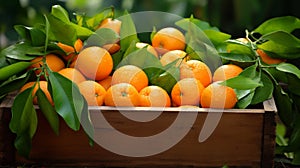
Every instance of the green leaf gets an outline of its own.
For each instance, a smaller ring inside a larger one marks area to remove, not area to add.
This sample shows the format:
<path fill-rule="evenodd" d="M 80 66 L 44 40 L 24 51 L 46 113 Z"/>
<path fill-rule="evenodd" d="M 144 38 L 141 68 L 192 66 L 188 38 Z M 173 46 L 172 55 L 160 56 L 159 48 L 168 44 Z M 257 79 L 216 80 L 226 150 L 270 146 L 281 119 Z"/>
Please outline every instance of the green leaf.
<path fill-rule="evenodd" d="M 86 16 L 81 16 L 77 17 L 77 21 L 78 21 L 80 26 L 84 26 L 86 25 L 87 27 L 94 28 L 98 27 L 102 20 L 106 19 L 107 18 L 112 18 L 114 15 L 114 9 L 113 7 L 110 7 L 106 8 L 102 11 L 93 16 L 93 17 L 85 19 L 84 17 Z M 85 20 L 85 24 L 84 22 Z"/>
<path fill-rule="evenodd" d="M 295 151 L 294 152 L 294 157 L 292 161 L 292 164 L 295 165 L 300 165 L 300 150 L 299 149 Z"/>
<path fill-rule="evenodd" d="M 290 73 L 294 75 L 296 75 L 300 80 L 300 71 L 295 65 L 288 63 L 281 63 L 277 65 L 276 68 L 278 70 L 286 73 Z"/>
<path fill-rule="evenodd" d="M 210 29 L 208 30 L 204 30 L 204 32 L 207 36 L 212 42 L 215 46 L 226 41 L 227 40 L 231 38 L 231 35 L 218 31 Z"/>
<path fill-rule="evenodd" d="M 78 88 L 73 82 L 56 72 L 52 72 L 48 69 L 50 85 L 51 94 L 53 98 L 55 109 L 57 112 L 64 120 L 69 127 L 74 130 L 79 130 L 80 126 L 80 119 L 82 110 L 84 105 L 84 101 L 82 96 Z"/>
<path fill-rule="evenodd" d="M 257 104 L 262 102 L 266 100 L 271 98 L 273 94 L 273 91 L 274 87 L 272 81 L 266 74 L 262 73 L 261 76 L 261 81 L 263 85 L 264 86 L 257 87 L 255 90 L 254 95 L 252 99 L 251 104 Z"/>
<path fill-rule="evenodd" d="M 83 27 L 80 26 L 76 24 L 71 22 L 69 25 L 74 29 L 75 29 L 76 33 L 78 39 L 79 38 L 83 40 L 85 40 L 93 34 L 94 34 L 94 32 L 87 28 Z"/>
<path fill-rule="evenodd" d="M 156 57 L 147 50 L 147 48 L 141 48 L 143 49 L 139 49 L 131 53 L 124 58 L 123 59 L 118 66 L 119 67 L 126 65 L 134 65 L 141 68 L 142 69 L 154 67 L 163 69 L 161 63 L 157 57 Z"/>
<path fill-rule="evenodd" d="M 22 75 L 18 77 L 10 79 L 9 80 L 5 82 L 0 85 L 0 96 L 5 95 L 9 93 L 17 90 L 21 88 L 24 84 L 28 82 L 30 78 L 32 78 L 35 73 L 31 70 Z"/>
<path fill-rule="evenodd" d="M 29 62 L 20 61 L 4 67 L 2 68 L 0 68 L 0 81 L 6 80 L 12 76 L 17 74 L 27 69 L 27 68 L 33 63 Z"/>
<path fill-rule="evenodd" d="M 44 32 L 40 29 L 35 27 L 28 27 L 21 25 L 18 25 L 14 26 L 15 29 L 21 37 L 29 41 L 30 41 L 33 46 L 43 46 L 43 45 L 45 41 L 45 36 Z"/>
<path fill-rule="evenodd" d="M 288 80 L 287 85 L 287 87 L 289 91 L 290 92 L 296 95 L 300 96 L 300 79 L 295 76 L 296 75 L 290 74 L 286 74 Z"/>
<path fill-rule="evenodd" d="M 275 42 L 270 40 L 271 41 L 268 41 L 259 45 L 257 45 L 258 48 L 268 52 L 271 52 L 276 54 L 278 58 L 289 59 L 293 59 L 300 58 L 300 48 L 298 47 L 289 46 L 281 44 Z"/>
<path fill-rule="evenodd" d="M 248 94 L 242 98 L 238 100 L 237 105 L 236 103 L 236 107 L 241 108 L 239 109 L 244 109 L 248 107 L 250 105 L 254 95 L 254 89 L 251 89 L 249 93 L 250 94 Z"/>
<path fill-rule="evenodd" d="M 22 42 L 10 46 L 1 51 L 3 53 L 0 53 L 6 56 L 6 57 L 18 60 L 31 60 L 38 56 L 44 55 L 44 47 L 34 47 L 30 44 L 26 42 Z"/>
<path fill-rule="evenodd" d="M 268 20 L 263 23 L 253 31 L 256 32 L 257 32 L 263 35 L 268 33 L 281 30 L 290 33 L 296 29 L 299 29 L 300 27 L 300 20 L 297 18 L 293 16 L 285 16 L 281 17 L 276 17 Z"/>
<path fill-rule="evenodd" d="M 12 117 L 10 122 L 9 125 L 10 130 L 14 133 L 18 135 L 15 141 L 15 146 L 19 153 L 24 156 L 28 157 L 31 149 L 31 140 L 34 135 L 36 131 L 38 122 L 36 112 L 33 105 L 32 88 L 27 89 L 16 96 L 12 106 Z"/>
<path fill-rule="evenodd" d="M 259 82 L 257 82 L 257 81 L 247 77 L 239 75 L 240 76 L 237 76 L 233 78 L 227 80 L 220 83 L 221 85 L 225 85 L 235 89 L 244 90 L 252 89 L 256 88 L 260 86 L 264 86 Z"/>
<path fill-rule="evenodd" d="M 165 69 L 157 68 L 153 68 L 151 69 L 152 73 L 151 77 L 149 80 L 152 85 L 156 85 L 161 87 L 165 90 L 170 94 L 174 85 L 179 81 L 180 77 L 180 72 L 179 67 L 176 66 L 177 60 L 174 61 L 168 64 L 163 68 Z M 148 71 L 148 75 L 150 72 L 151 71 Z"/>
<path fill-rule="evenodd" d="M 135 25 L 132 19 L 130 14 L 127 13 L 129 12 L 125 12 L 125 14 L 121 17 L 119 18 L 122 23 L 121 25 L 120 36 L 120 42 L 121 50 L 124 50 L 128 48 L 133 41 L 136 42 L 138 42 L 139 41 L 136 30 Z"/>
<path fill-rule="evenodd" d="M 32 92 L 32 88 L 29 88 L 17 95 L 13 103 L 12 108 L 12 118 L 10 122 L 10 127 L 11 131 L 17 134 L 28 133 L 28 135 L 32 138 L 35 133 L 37 126 L 37 119 L 36 112 L 33 105 L 32 100 L 33 102 Z"/>
<path fill-rule="evenodd" d="M 40 109 L 44 115 L 46 119 L 50 125 L 52 129 L 55 133 L 57 136 L 59 133 L 59 117 L 55 110 L 53 106 L 48 100 L 44 92 L 39 88 L 36 92 L 37 100 L 38 100 L 38 104 L 40 108 Z"/>
<path fill-rule="evenodd" d="M 53 5 L 52 7 L 51 14 L 57 18 L 58 18 L 62 21 L 67 23 L 70 22 L 69 16 L 68 13 L 62 6 L 58 5 Z"/>
<path fill-rule="evenodd" d="M 300 48 L 300 40 L 298 38 L 291 34 L 284 31 L 275 31 L 277 32 L 273 32 L 263 35 L 261 38 L 261 39 L 273 41 L 273 42 L 278 44 L 281 45 L 287 46 L 291 48 Z"/>
<path fill-rule="evenodd" d="M 281 120 L 284 124 L 290 128 L 292 127 L 294 119 L 294 115 L 292 105 L 292 101 L 289 96 L 279 85 L 275 85 L 275 88 L 273 94 L 277 109 L 278 109 L 278 114 Z"/>
<path fill-rule="evenodd" d="M 224 59 L 227 60 L 241 62 L 253 62 L 256 61 L 252 58 L 254 57 L 249 56 L 248 54 L 232 53 L 219 53 L 219 56 Z"/>
<path fill-rule="evenodd" d="M 51 31 L 54 37 L 50 38 L 52 40 L 61 42 L 61 43 L 73 46 L 73 45 L 77 39 L 77 32 L 75 28 L 69 23 L 67 23 L 59 19 L 52 15 L 47 15 L 46 17 L 49 22 Z M 66 31 L 67 29 L 67 33 Z M 52 39 L 53 38 L 55 39 Z"/>
<path fill-rule="evenodd" d="M 86 41 L 86 46 L 100 46 L 100 47 L 106 44 L 112 44 L 117 42 L 119 38 L 119 35 L 115 33 L 112 29 L 106 28 L 101 28 L 97 30 L 96 29 L 95 33 L 90 36 Z"/>
<path fill-rule="evenodd" d="M 92 121 L 90 117 L 90 114 L 88 108 L 88 104 L 86 100 L 84 98 L 84 106 L 82 112 L 81 120 L 81 124 L 85 132 L 88 136 L 89 138 L 89 142 L 90 146 L 93 146 L 94 142 L 93 143 L 94 135 L 94 129 Z"/>
<path fill-rule="evenodd" d="M 227 46 L 226 48 L 227 52 L 232 53 L 240 54 L 244 55 L 248 55 L 253 61 L 256 57 L 254 51 L 249 46 L 242 44 L 233 42 L 233 40 L 227 40 L 226 42 Z"/>
<path fill-rule="evenodd" d="M 23 133 L 19 135 L 18 134 L 14 142 L 14 145 L 17 150 L 19 154 L 19 155 L 24 157 L 29 158 L 29 156 L 32 146 L 32 140 L 28 134 L 27 133 Z"/>
<path fill-rule="evenodd" d="M 191 23 L 195 26 L 202 30 L 211 30 L 218 31 L 220 30 L 216 27 L 211 27 L 209 23 L 202 20 L 200 20 L 196 18 L 192 17 L 194 16 L 192 14 L 190 18 L 185 18 L 176 22 L 175 24 L 181 28 L 186 31 L 188 31 L 189 27 Z"/>

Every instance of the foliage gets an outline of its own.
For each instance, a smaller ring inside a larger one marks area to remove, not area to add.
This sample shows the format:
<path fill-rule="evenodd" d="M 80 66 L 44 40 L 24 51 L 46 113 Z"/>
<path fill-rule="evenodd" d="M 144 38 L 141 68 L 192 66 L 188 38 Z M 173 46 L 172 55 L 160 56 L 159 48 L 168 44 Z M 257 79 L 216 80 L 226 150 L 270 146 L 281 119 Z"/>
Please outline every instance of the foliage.
<path fill-rule="evenodd" d="M 101 46 L 116 41 L 120 39 L 120 50 L 112 55 L 115 70 L 120 65 L 132 64 L 142 68 L 148 76 L 150 84 L 159 85 L 169 92 L 179 78 L 179 66 L 176 64 L 177 60 L 163 67 L 158 59 L 149 53 L 146 48 L 139 49 L 134 44 L 140 40 L 131 16 L 126 11 L 120 18 L 122 23 L 120 36 L 109 29 L 96 29 L 97 25 L 105 18 L 114 17 L 114 8 L 107 8 L 93 16 L 78 15 L 74 18 L 70 18 L 67 11 L 59 5 L 54 5 L 50 14 L 44 15 L 44 22 L 33 27 L 18 25 L 15 28 L 22 40 L 15 44 L 8 47 L 0 53 L 0 97 L 18 89 L 29 81 L 39 81 L 42 75 L 46 76 L 49 85 L 48 89 L 52 96 L 54 103 L 53 107 L 39 88 L 36 93 L 40 108 L 55 133 L 59 134 L 59 120 L 60 116 L 70 128 L 76 131 L 80 128 L 81 120 L 91 125 L 85 132 L 91 132 L 92 126 L 89 116 L 87 103 L 75 84 L 58 73 L 51 71 L 43 59 L 45 64 L 41 67 L 42 71 L 41 75 L 34 75 L 33 70 L 26 71 L 30 65 L 29 61 L 38 56 L 62 52 L 55 43 L 60 42 L 73 46 L 78 37 L 85 42 L 85 46 Z M 232 35 L 222 32 L 208 23 L 192 16 L 178 21 L 174 25 L 184 30 L 187 44 L 186 51 L 190 59 L 196 59 L 205 62 L 210 68 L 212 72 L 223 63 L 236 64 L 244 68 L 242 73 L 236 77 L 220 83 L 235 88 L 238 99 L 237 108 L 246 108 L 261 103 L 273 96 L 278 109 L 278 114 L 287 131 L 280 132 L 277 139 L 278 145 L 277 152 L 281 154 L 292 153 L 292 163 L 300 165 L 300 147 L 299 143 L 300 137 L 299 111 L 300 105 L 300 70 L 289 61 L 300 58 L 300 39 L 292 33 L 300 28 L 300 21 L 297 17 L 288 16 L 269 19 L 252 31 L 246 31 L 245 42 L 232 38 Z M 23 92 L 17 95 L 12 106 L 12 119 L 10 123 L 10 128 L 16 135 L 15 146 L 19 153 L 25 156 L 29 156 L 31 145 L 31 140 L 35 133 L 38 123 L 36 111 L 32 103 L 34 94 L 32 95 L 33 88 L 29 88 Z M 286 59 L 284 63 L 269 65 L 263 62 L 256 51 L 258 49 L 264 50 L 270 57 Z M 153 30 L 151 37 L 157 32 Z"/>

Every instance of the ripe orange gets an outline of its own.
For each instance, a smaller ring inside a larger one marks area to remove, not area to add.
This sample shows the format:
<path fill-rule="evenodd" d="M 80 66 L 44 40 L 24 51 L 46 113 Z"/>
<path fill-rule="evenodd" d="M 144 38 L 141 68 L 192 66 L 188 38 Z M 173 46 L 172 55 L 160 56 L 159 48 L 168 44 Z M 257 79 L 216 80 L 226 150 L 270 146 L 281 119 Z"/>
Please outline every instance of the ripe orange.
<path fill-rule="evenodd" d="M 105 105 L 110 106 L 138 106 L 139 104 L 139 94 L 135 87 L 128 83 L 117 83 L 119 84 L 112 85 L 107 91 L 107 93 L 105 97 Z"/>
<path fill-rule="evenodd" d="M 35 86 L 32 93 L 33 99 L 33 104 L 38 104 L 37 96 L 35 95 L 37 90 L 38 90 L 39 87 L 42 91 L 43 91 L 47 98 L 49 102 L 53 105 L 54 105 L 52 98 L 50 94 L 50 93 L 47 88 L 48 86 L 48 82 L 46 81 L 39 81 L 39 83 L 33 82 L 29 82 L 24 85 L 20 90 L 19 93 L 20 91 L 20 93 L 29 88 L 34 86 L 35 84 Z"/>
<path fill-rule="evenodd" d="M 229 109 L 234 107 L 238 100 L 237 101 L 237 97 L 235 91 L 231 88 L 230 87 L 221 85 L 216 82 L 215 82 L 211 84 L 203 90 L 201 98 L 201 106 L 204 108 L 214 108 Z"/>
<path fill-rule="evenodd" d="M 75 68 L 79 70 L 82 74 L 86 76 L 87 78 L 95 80 L 101 80 L 105 78 L 110 75 L 111 72 L 113 67 L 113 61 L 111 56 L 108 52 L 108 51 L 100 47 L 94 46 L 93 47 L 89 47 L 84 49 L 80 52 L 76 61 L 76 63 Z"/>
<path fill-rule="evenodd" d="M 147 51 L 152 54 L 156 57 L 158 58 L 158 55 L 156 51 L 153 46 L 149 45 L 148 43 L 138 42 L 137 41 L 136 46 L 137 48 L 141 49 L 147 47 Z"/>
<path fill-rule="evenodd" d="M 185 37 L 182 32 L 175 28 L 171 27 L 165 27 L 167 28 L 160 29 L 153 37 L 152 42 L 152 46 L 156 49 L 159 54 L 163 54 L 168 51 L 173 50 L 184 50 L 185 48 Z"/>
<path fill-rule="evenodd" d="M 121 67 L 117 69 L 116 69 L 112 76 L 112 85 L 120 83 L 128 83 L 132 85 L 139 91 L 145 87 L 148 86 L 148 78 L 145 72 L 140 68 L 136 66 L 132 65 L 125 65 Z"/>
<path fill-rule="evenodd" d="M 100 24 L 97 29 L 102 28 L 109 28 L 116 32 L 118 34 L 120 34 L 120 31 L 122 22 L 119 20 L 117 19 L 107 18 L 103 20 Z"/>
<path fill-rule="evenodd" d="M 84 76 L 81 73 L 81 72 L 74 68 L 65 68 L 61 70 L 57 73 L 59 73 L 72 81 L 77 84 L 78 84 L 86 80 Z"/>
<path fill-rule="evenodd" d="M 48 54 L 44 57 L 46 58 L 46 63 L 51 70 L 55 72 L 57 72 L 66 67 L 62 59 L 60 59 L 57 55 L 53 54 Z M 28 69 L 37 68 L 35 71 L 36 75 L 39 75 L 41 72 L 40 66 L 41 68 L 43 65 L 43 56 L 39 56 L 30 61 L 33 63 Z"/>
<path fill-rule="evenodd" d="M 106 90 L 98 83 L 94 81 L 88 80 L 87 80 L 78 84 L 78 87 L 81 93 L 87 101 L 88 105 L 93 106 L 100 106 L 103 104 L 106 93 Z"/>
<path fill-rule="evenodd" d="M 171 50 L 173 51 L 169 51 L 164 54 L 160 59 L 161 64 L 164 66 L 178 59 L 179 59 L 177 64 L 179 64 L 176 66 L 180 66 L 179 65 L 182 61 L 182 59 L 179 58 L 183 58 L 188 54 L 185 51 L 181 50 Z M 187 61 L 184 59 L 183 59 L 183 62 Z"/>
<path fill-rule="evenodd" d="M 109 76 L 104 79 L 100 81 L 97 82 L 102 85 L 107 91 L 108 89 L 111 85 L 112 81 L 111 83 L 112 79 L 112 76 Z"/>
<path fill-rule="evenodd" d="M 77 39 L 74 44 L 74 47 L 64 44 L 60 42 L 57 43 L 57 44 L 66 54 L 67 55 L 63 55 L 63 59 L 66 61 L 72 61 L 76 60 L 77 56 L 77 52 L 78 54 L 81 50 L 83 46 L 83 41 L 82 43 L 81 39 Z"/>
<path fill-rule="evenodd" d="M 223 65 L 217 68 L 214 73 L 213 76 L 213 82 L 219 81 L 223 81 L 237 76 L 244 70 L 242 68 L 236 65 L 232 64 L 227 64 L 229 65 Z"/>
<path fill-rule="evenodd" d="M 286 61 L 285 59 L 275 58 L 273 58 L 266 54 L 263 50 L 259 49 L 256 50 L 256 51 L 260 57 L 263 62 L 267 64 L 278 64 Z"/>
<path fill-rule="evenodd" d="M 177 82 L 172 89 L 171 94 L 172 101 L 175 106 L 190 105 L 199 105 L 200 103 L 200 98 L 201 98 L 204 87 L 200 81 L 194 78 L 184 78 Z"/>
<path fill-rule="evenodd" d="M 199 80 L 203 85 L 205 87 L 209 85 L 211 83 L 212 79 L 212 75 L 210 70 L 208 66 L 204 63 L 198 60 L 190 60 L 188 61 L 180 67 L 180 79 L 189 78 L 195 78 Z"/>
<path fill-rule="evenodd" d="M 171 103 L 170 98 L 168 94 L 165 90 L 158 86 L 148 86 L 144 88 L 139 92 L 140 100 L 140 106 L 151 107 L 170 107 L 171 105 Z"/>
<path fill-rule="evenodd" d="M 120 50 L 120 45 L 116 43 L 112 44 L 106 44 L 101 47 L 105 49 L 111 54 L 113 54 Z"/>

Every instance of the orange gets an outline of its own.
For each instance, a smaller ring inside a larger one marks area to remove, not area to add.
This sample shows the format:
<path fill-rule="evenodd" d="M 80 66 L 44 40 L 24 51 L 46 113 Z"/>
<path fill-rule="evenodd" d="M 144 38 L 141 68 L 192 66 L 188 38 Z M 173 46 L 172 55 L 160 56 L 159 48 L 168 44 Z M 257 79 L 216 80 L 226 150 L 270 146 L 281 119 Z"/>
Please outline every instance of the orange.
<path fill-rule="evenodd" d="M 84 75 L 88 78 L 94 80 L 101 80 L 109 76 L 112 71 L 113 65 L 113 61 L 111 56 L 108 51 L 100 47 L 94 46 L 83 49 L 81 52 L 80 52 L 76 61 L 75 69 L 76 68 L 77 69 Z"/>
<path fill-rule="evenodd" d="M 161 29 L 153 36 L 152 41 L 152 46 L 156 49 L 159 54 L 163 54 L 168 51 L 173 50 L 184 50 L 185 48 L 185 37 L 182 32 L 177 29 L 173 27 L 168 27 Z"/>
<path fill-rule="evenodd" d="M 111 83 L 112 79 L 112 76 L 109 76 L 104 79 L 100 81 L 97 82 L 102 85 L 107 91 L 108 89 L 111 85 L 112 81 Z"/>
<path fill-rule="evenodd" d="M 121 67 L 117 69 L 116 69 L 112 76 L 112 85 L 119 83 L 128 83 L 132 85 L 139 91 L 145 87 L 148 86 L 148 78 L 145 72 L 140 68 L 136 66 L 132 65 L 125 65 Z"/>
<path fill-rule="evenodd" d="M 106 90 L 98 83 L 94 81 L 88 80 L 87 80 L 78 84 L 78 87 L 81 93 L 87 101 L 88 105 L 93 106 L 100 106 L 103 104 L 106 93 Z"/>
<path fill-rule="evenodd" d="M 217 68 L 214 73 L 213 76 L 213 82 L 219 81 L 223 81 L 237 76 L 244 70 L 242 68 L 236 65 L 232 64 L 227 64 L 229 65 L 223 65 Z"/>
<path fill-rule="evenodd" d="M 278 64 L 286 61 L 285 59 L 275 58 L 273 58 L 266 54 L 263 50 L 259 49 L 256 50 L 257 53 L 260 57 L 263 62 L 267 64 Z"/>
<path fill-rule="evenodd" d="M 77 54 L 78 53 L 80 52 L 83 46 L 83 41 L 82 43 L 81 39 L 77 39 L 74 44 L 74 47 L 64 44 L 60 42 L 57 43 L 57 44 L 66 54 L 67 55 L 63 55 L 63 59 L 66 61 L 72 61 L 76 60 Z"/>
<path fill-rule="evenodd" d="M 152 54 L 153 55 L 158 58 L 158 55 L 156 51 L 153 46 L 149 45 L 148 43 L 138 42 L 137 41 L 136 46 L 137 48 L 141 49 L 146 47 L 148 52 Z"/>
<path fill-rule="evenodd" d="M 117 19 L 107 18 L 103 20 L 100 24 L 97 29 L 102 28 L 109 28 L 116 32 L 118 34 L 120 34 L 121 26 L 122 22 L 119 20 Z"/>
<path fill-rule="evenodd" d="M 177 82 L 172 89 L 171 94 L 172 101 L 174 105 L 174 106 L 191 105 L 199 105 L 201 96 L 204 89 L 204 87 L 200 81 L 194 78 L 184 78 Z"/>
<path fill-rule="evenodd" d="M 106 44 L 101 47 L 105 49 L 111 54 L 113 54 L 120 50 L 120 45 L 116 43 L 112 44 Z"/>
<path fill-rule="evenodd" d="M 195 78 L 200 81 L 203 85 L 205 87 L 209 85 L 211 83 L 212 79 L 212 74 L 208 66 L 204 63 L 198 60 L 190 60 L 188 61 L 180 67 L 180 79 L 189 78 Z"/>
<path fill-rule="evenodd" d="M 231 88 L 230 87 L 221 85 L 216 82 L 215 82 L 211 84 L 203 90 L 201 98 L 201 106 L 204 108 L 214 108 L 229 109 L 234 107 L 238 100 L 237 101 L 237 97 L 235 91 Z"/>
<path fill-rule="evenodd" d="M 39 81 L 39 83 L 33 82 L 29 82 L 24 85 L 20 90 L 19 93 L 20 91 L 20 93 L 29 88 L 34 86 L 35 84 L 35 86 L 32 92 L 33 100 L 33 104 L 38 104 L 37 96 L 35 95 L 37 90 L 38 90 L 39 87 L 42 91 L 43 91 L 47 98 L 49 102 L 53 105 L 54 105 L 52 98 L 49 91 L 48 90 L 48 82 L 46 81 Z"/>
<path fill-rule="evenodd" d="M 138 106 L 139 104 L 139 94 L 135 87 L 128 83 L 117 83 L 119 84 L 112 85 L 107 91 L 107 93 L 105 97 L 105 105 L 110 106 Z"/>
<path fill-rule="evenodd" d="M 46 63 L 51 70 L 55 72 L 57 72 L 66 67 L 62 59 L 60 59 L 57 55 L 53 54 L 48 54 L 44 57 L 46 58 Z M 35 64 L 33 64 L 29 67 L 30 69 L 35 68 L 39 68 L 35 70 L 36 75 L 39 75 L 41 72 L 41 68 L 43 65 L 43 56 L 38 56 L 40 57 L 37 57 L 30 61 Z"/>
<path fill-rule="evenodd" d="M 151 107 L 170 107 L 171 105 L 171 103 L 170 98 L 168 94 L 165 90 L 158 86 L 148 86 L 144 88 L 139 92 L 140 98 L 140 106 Z"/>
<path fill-rule="evenodd" d="M 182 61 L 183 60 L 179 58 L 186 58 L 184 57 L 188 54 L 187 53 L 181 50 L 171 50 L 173 51 L 169 51 L 164 54 L 160 59 L 161 64 L 164 66 L 178 59 L 178 63 L 177 63 L 178 65 L 176 66 L 180 66 L 179 65 Z M 184 62 L 187 60 L 183 59 Z"/>
<path fill-rule="evenodd" d="M 84 76 L 81 73 L 81 72 L 74 68 L 65 68 L 61 70 L 57 73 L 59 73 L 65 77 L 69 79 L 75 83 L 78 84 L 86 80 Z"/>

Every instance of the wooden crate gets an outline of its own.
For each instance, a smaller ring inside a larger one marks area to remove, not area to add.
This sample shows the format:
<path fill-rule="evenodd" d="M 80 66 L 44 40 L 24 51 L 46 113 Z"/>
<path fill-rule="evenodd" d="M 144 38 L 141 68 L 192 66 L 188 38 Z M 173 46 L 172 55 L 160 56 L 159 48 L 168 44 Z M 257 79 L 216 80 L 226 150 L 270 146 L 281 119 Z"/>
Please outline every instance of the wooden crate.
<path fill-rule="evenodd" d="M 55 166 L 84 166 L 107 167 L 220 167 L 226 165 L 234 167 L 273 167 L 273 162 L 275 143 L 275 113 L 276 109 L 273 99 L 264 102 L 261 108 L 249 109 L 235 109 L 223 110 L 221 119 L 216 128 L 208 139 L 203 142 L 198 141 L 199 134 L 208 115 L 218 115 L 219 111 L 200 108 L 197 111 L 190 108 L 184 111 L 183 116 L 187 117 L 196 113 L 196 120 L 192 125 L 188 126 L 189 131 L 186 136 L 171 148 L 158 154 L 142 157 L 132 157 L 120 155 L 105 149 L 96 143 L 93 147 L 89 146 L 87 137 L 83 130 L 76 132 L 70 130 L 61 120 L 60 131 L 60 135 L 56 136 L 50 128 L 43 116 L 39 115 L 39 120 L 38 129 L 33 140 L 33 145 L 29 160 L 18 155 L 13 146 L 14 135 L 9 130 L 8 126 L 11 113 L 10 109 L 13 99 L 8 98 L 0 105 L 0 165 L 26 165 Z M 93 122 L 95 123 L 95 134 L 102 134 L 104 129 L 108 134 L 113 130 L 101 125 L 97 120 L 99 113 L 99 109 L 112 126 L 119 131 L 125 134 L 138 137 L 144 137 L 154 135 L 164 131 L 173 123 L 178 116 L 180 108 L 165 108 L 163 113 L 157 118 L 149 122 L 139 122 L 133 121 L 123 116 L 116 108 L 106 107 L 89 107 Z M 151 113 L 157 113 L 162 109 L 152 109 L 140 107 L 131 109 L 126 108 L 122 109 L 129 113 L 137 113 L 144 115 Z M 184 125 L 177 129 L 184 129 Z M 136 149 L 142 147 L 137 144 Z M 150 145 L 156 146 L 159 142 Z"/>

